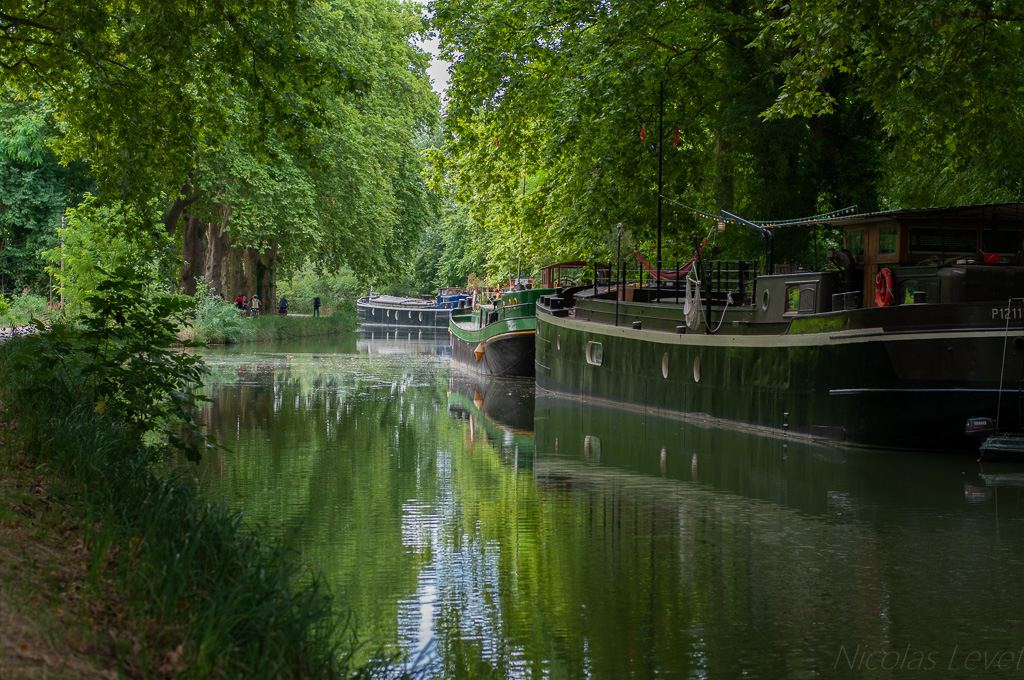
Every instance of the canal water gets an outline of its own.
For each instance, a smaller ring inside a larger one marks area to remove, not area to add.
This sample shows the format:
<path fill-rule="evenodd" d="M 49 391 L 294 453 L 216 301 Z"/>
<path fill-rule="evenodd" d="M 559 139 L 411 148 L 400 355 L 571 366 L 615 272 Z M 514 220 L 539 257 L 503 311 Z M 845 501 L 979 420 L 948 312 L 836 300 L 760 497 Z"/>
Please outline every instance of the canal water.
<path fill-rule="evenodd" d="M 972 455 L 853 452 L 754 436 L 537 394 L 531 382 L 478 379 L 449 364 L 447 336 L 403 335 L 353 334 L 339 339 L 208 351 L 211 376 L 206 421 L 230 451 L 206 457 L 201 476 L 206 489 L 244 511 L 249 525 L 269 534 L 294 533 L 306 560 L 327 579 L 365 643 L 362 659 L 378 648 L 407 657 L 429 678 L 660 678 L 1024 677 L 1024 466 L 979 464 Z"/>

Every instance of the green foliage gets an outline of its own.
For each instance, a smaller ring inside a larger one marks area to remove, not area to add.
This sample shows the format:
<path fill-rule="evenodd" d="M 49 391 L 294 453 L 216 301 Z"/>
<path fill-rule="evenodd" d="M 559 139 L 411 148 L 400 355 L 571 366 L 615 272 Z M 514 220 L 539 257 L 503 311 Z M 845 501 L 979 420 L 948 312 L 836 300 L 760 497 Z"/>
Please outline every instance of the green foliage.
<path fill-rule="evenodd" d="M 68 211 L 65 228 L 59 231 L 63 242 L 41 254 L 50 263 L 46 270 L 54 279 L 64 295 L 65 310 L 86 309 L 90 299 L 107 277 L 107 272 L 122 267 L 128 267 L 145 274 L 150 281 L 162 281 L 169 286 L 173 285 L 175 274 L 173 269 L 174 247 L 168 236 L 160 230 L 153 229 L 152 213 L 128 204 L 118 203 L 103 204 L 95 196 L 87 195 L 79 206 Z"/>
<path fill-rule="evenodd" d="M 327 315 L 348 310 L 354 314 L 354 302 L 360 295 L 361 285 L 354 273 L 349 269 L 343 269 L 339 272 L 332 274 L 307 263 L 278 284 L 278 294 L 288 299 L 289 314 L 313 314 L 313 298 L 320 297 L 322 305 L 321 314 Z M 276 301 L 272 310 L 267 311 L 276 311 Z"/>
<path fill-rule="evenodd" d="M 878 205 L 872 181 L 877 177 L 878 128 L 868 107 L 852 107 L 816 126 L 788 119 L 765 122 L 761 114 L 777 96 L 779 47 L 753 44 L 765 19 L 758 5 L 731 3 L 629 2 L 614 4 L 536 0 L 479 4 L 465 0 L 436 0 L 433 5 L 445 55 L 453 61 L 446 145 L 431 155 L 435 186 L 458 186 L 457 198 L 470 207 L 489 244 L 488 273 L 511 274 L 520 256 L 520 231 L 525 260 L 541 265 L 560 260 L 614 257 L 617 223 L 622 222 L 648 260 L 657 254 L 659 172 L 663 181 L 662 194 L 684 205 L 661 203 L 664 258 L 688 258 L 693 235 L 703 235 L 709 226 L 684 206 L 710 212 L 726 209 L 754 219 L 789 219 L 855 203 L 868 210 Z"/>
<path fill-rule="evenodd" d="M 435 294 L 441 287 L 465 287 L 469 273 L 483 273 L 491 250 L 485 233 L 473 220 L 468 207 L 446 200 L 438 223 L 429 225 L 421 236 L 414 256 L 412 277 L 409 286 L 413 292 L 421 294 Z"/>
<path fill-rule="evenodd" d="M 35 319 L 47 323 L 52 322 L 57 316 L 56 312 L 50 308 L 46 298 L 37 295 L 29 294 L 15 297 L 9 302 L 0 297 L 0 326 L 27 326 Z"/>
<path fill-rule="evenodd" d="M 87 180 L 83 163 L 59 164 L 56 157 L 46 144 L 55 137 L 49 110 L 43 103 L 32 103 L 18 99 L 8 87 L 0 85 L 0 294 L 20 293 L 25 287 L 37 294 L 48 293 L 48 277 L 39 258 L 39 252 L 57 245 L 61 214 L 76 201 L 86 186 Z"/>
<path fill-rule="evenodd" d="M 80 325 L 57 324 L 51 331 L 27 338 L 6 356 L 8 372 L 31 378 L 10 388 L 16 399 L 25 405 L 41 399 L 60 416 L 66 416 L 83 404 L 91 404 L 95 414 L 108 418 L 138 438 L 161 432 L 166 442 L 196 460 L 207 443 L 195 419 L 193 388 L 200 386 L 205 367 L 195 356 L 176 350 L 178 328 L 192 303 L 191 298 L 155 291 L 135 270 L 122 266 L 104 275 L 87 299 L 89 311 L 80 318 Z M 31 395 L 33 383 L 46 383 L 48 395 Z"/>
<path fill-rule="evenodd" d="M 199 281 L 195 298 L 195 318 L 189 326 L 179 331 L 179 336 L 195 342 L 210 344 L 233 344 L 253 342 L 269 342 L 290 338 L 335 335 L 355 329 L 358 325 L 351 297 L 326 298 L 332 300 L 341 300 L 323 308 L 321 317 L 296 316 L 296 313 L 310 314 L 312 310 L 312 294 L 304 304 L 289 296 L 289 315 L 279 315 L 277 301 L 267 301 L 258 317 L 245 316 L 229 301 L 222 300 L 219 295 L 213 294 L 209 285 L 203 281 Z M 357 285 L 354 278 L 350 273 L 343 277 L 331 276 L 317 277 L 324 281 L 339 279 L 345 288 Z M 324 291 L 331 290 L 329 286 L 315 289 L 324 301 Z M 286 285 L 280 294 L 285 295 L 295 289 Z M 308 282 L 302 284 L 303 288 L 310 286 Z M 351 293 L 341 292 L 343 296 Z"/>
<path fill-rule="evenodd" d="M 52 141 L 64 161 L 88 157 L 104 202 L 121 201 L 150 220 L 138 228 L 149 234 L 159 220 L 172 236 L 186 212 L 226 226 L 234 244 L 281 258 L 284 271 L 310 258 L 333 270 L 347 263 L 364 278 L 400 267 L 416 234 L 431 219 L 415 137 L 436 122 L 438 103 L 426 77 L 427 56 L 411 42 L 424 28 L 418 5 L 398 0 L 371 0 L 355 4 L 343 1 L 274 0 L 256 5 L 234 1 L 213 3 L 147 0 L 138 4 L 89 2 L 45 8 L 25 5 L 4 10 L 0 59 L 6 81 L 30 102 L 50 91 L 64 134 Z"/>
<path fill-rule="evenodd" d="M 1024 119 L 1017 104 L 1024 89 L 1024 76 L 1017 64 L 1024 42 L 1020 10 L 1011 3 L 986 3 L 973 0 L 932 0 L 924 2 L 849 3 L 827 0 L 795 3 L 771 0 L 759 42 L 785 47 L 785 58 L 779 63 L 785 78 L 768 116 L 818 116 L 840 110 L 849 103 L 828 86 L 839 77 L 854 83 L 845 94 L 871 107 L 899 155 L 890 168 L 889 186 L 918 205 L 943 205 L 936 197 L 970 203 L 995 195 L 999 201 L 1020 196 L 1019 178 L 1024 170 Z M 916 189 L 904 194 L 908 185 L 918 185 L 926 195 L 914 197 Z"/>
<path fill-rule="evenodd" d="M 352 632 L 339 628 L 331 598 L 319 579 L 298 562 L 288 539 L 264 543 L 243 526 L 242 515 L 202 497 L 192 475 L 170 467 L 161 447 L 144 446 L 137 427 L 108 410 L 100 414 L 92 404 L 93 392 L 69 390 L 68 377 L 88 375 L 94 368 L 78 333 L 66 325 L 36 337 L 15 340 L 0 346 L 0 387 L 7 408 L 16 415 L 29 457 L 76 484 L 88 515 L 82 518 L 93 564 L 118 565 L 117 580 L 133 617 L 154 623 L 142 645 L 141 667 L 159 675 L 151 664 L 164 662 L 158 653 L 147 659 L 145 650 L 180 649 L 175 672 L 190 678 L 247 678 L 371 677 L 371 668 L 349 668 L 344 644 L 356 646 Z M 41 349 L 49 363 L 30 360 Z M 114 292 L 123 286 L 115 280 L 105 292 Z M 54 354 L 59 348 L 76 350 L 73 354 Z"/>

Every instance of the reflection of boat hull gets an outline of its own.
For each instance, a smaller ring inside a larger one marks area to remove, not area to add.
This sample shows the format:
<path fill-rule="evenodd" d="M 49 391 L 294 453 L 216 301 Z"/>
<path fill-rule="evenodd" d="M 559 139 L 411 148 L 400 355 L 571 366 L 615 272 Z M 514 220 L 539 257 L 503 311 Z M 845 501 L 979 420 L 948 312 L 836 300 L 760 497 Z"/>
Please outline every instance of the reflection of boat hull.
<path fill-rule="evenodd" d="M 525 381 L 496 377 L 486 378 L 460 372 L 453 372 L 449 380 L 448 411 L 458 418 L 469 420 L 469 437 L 476 442 L 480 436 L 486 437 L 497 448 L 504 459 L 518 469 L 531 466 L 533 458 L 534 389 L 532 384 Z"/>
<path fill-rule="evenodd" d="M 461 396 L 466 404 L 470 404 L 483 415 L 500 427 L 526 433 L 533 433 L 534 419 L 535 393 L 533 384 L 526 381 L 504 379 L 495 377 L 486 378 L 462 372 L 456 371 L 450 374 L 449 381 L 450 402 L 455 395 Z"/>
<path fill-rule="evenodd" d="M 447 332 L 443 329 L 385 328 L 371 326 L 358 331 L 357 351 L 372 354 L 431 354 L 444 357 L 450 354 Z"/>
<path fill-rule="evenodd" d="M 934 453 L 929 458 L 929 484 L 919 484 L 921 457 L 904 452 L 852 450 L 806 441 L 764 437 L 733 428 L 710 427 L 679 418 L 647 413 L 633 413 L 541 392 L 536 396 L 535 427 L 535 475 L 549 484 L 575 485 L 588 478 L 606 486 L 613 477 L 616 487 L 628 479 L 636 488 L 652 494 L 652 484 L 667 480 L 697 484 L 814 513 L 841 511 L 848 516 L 890 505 L 931 507 L 957 503 L 962 499 L 964 460 L 961 455 Z"/>

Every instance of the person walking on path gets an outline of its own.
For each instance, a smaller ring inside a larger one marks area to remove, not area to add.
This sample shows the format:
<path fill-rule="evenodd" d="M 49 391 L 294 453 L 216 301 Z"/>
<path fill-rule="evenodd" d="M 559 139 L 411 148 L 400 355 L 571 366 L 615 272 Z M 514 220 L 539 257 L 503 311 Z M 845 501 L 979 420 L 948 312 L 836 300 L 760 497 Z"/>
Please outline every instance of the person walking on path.
<path fill-rule="evenodd" d="M 251 312 L 254 317 L 259 315 L 260 303 L 258 295 L 254 294 L 251 299 L 250 306 Z"/>
<path fill-rule="evenodd" d="M 282 296 L 279 302 L 279 315 L 287 315 L 287 309 L 288 305 L 286 297 Z"/>
<path fill-rule="evenodd" d="M 321 302 L 319 296 L 314 297 L 313 306 L 313 317 L 320 317 L 320 312 Z"/>

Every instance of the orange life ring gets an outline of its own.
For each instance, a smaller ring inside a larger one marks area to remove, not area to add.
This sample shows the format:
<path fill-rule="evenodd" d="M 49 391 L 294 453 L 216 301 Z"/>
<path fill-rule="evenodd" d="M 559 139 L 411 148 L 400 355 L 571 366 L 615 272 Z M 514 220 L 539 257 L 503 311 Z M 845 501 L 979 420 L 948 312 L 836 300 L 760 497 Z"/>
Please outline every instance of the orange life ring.
<path fill-rule="evenodd" d="M 895 299 L 893 275 L 890 269 L 886 268 L 882 268 L 876 276 L 875 297 L 877 307 L 883 307 L 892 305 Z"/>

